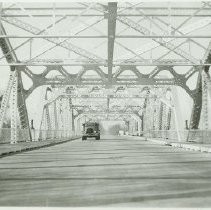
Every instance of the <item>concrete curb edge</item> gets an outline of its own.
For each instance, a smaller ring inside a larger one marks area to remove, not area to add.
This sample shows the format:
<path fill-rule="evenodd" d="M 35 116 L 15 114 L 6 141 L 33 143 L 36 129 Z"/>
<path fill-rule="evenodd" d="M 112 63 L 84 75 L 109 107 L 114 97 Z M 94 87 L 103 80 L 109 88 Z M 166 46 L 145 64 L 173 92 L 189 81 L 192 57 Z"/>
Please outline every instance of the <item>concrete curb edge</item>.
<path fill-rule="evenodd" d="M 81 137 L 74 137 L 72 138 L 67 140 L 55 142 L 47 143 L 43 145 L 39 145 L 30 147 L 31 146 L 23 148 L 16 150 L 12 151 L 4 152 L 0 154 L 0 158 L 1 158 L 17 154 L 24 152 L 26 152 L 34 150 L 43 148 L 53 146 L 64 143 L 71 141 L 73 141 L 80 138 Z"/>
<path fill-rule="evenodd" d="M 204 152 L 211 153 L 211 148 L 204 146 L 199 145 L 195 145 L 180 143 L 174 143 L 168 142 L 164 140 L 146 139 L 148 140 L 146 141 L 148 141 L 159 144 L 167 146 L 170 146 L 179 148 L 183 148 L 187 150 L 197 151 L 200 152 Z"/>

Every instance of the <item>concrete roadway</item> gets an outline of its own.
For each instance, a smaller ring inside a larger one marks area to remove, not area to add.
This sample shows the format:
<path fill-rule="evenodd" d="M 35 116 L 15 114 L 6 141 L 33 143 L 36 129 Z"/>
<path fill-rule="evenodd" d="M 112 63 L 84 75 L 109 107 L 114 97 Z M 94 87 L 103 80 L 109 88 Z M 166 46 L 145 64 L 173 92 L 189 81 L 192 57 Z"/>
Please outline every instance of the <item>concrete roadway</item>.
<path fill-rule="evenodd" d="M 0 159 L 0 206 L 99 206 L 154 207 L 211 207 L 211 154 L 198 152 L 186 151 L 182 149 L 159 145 L 144 141 L 140 138 L 136 137 L 132 137 L 127 139 L 123 137 L 108 137 L 98 141 L 89 139 L 85 141 L 78 140 L 50 147 L 19 154 Z"/>

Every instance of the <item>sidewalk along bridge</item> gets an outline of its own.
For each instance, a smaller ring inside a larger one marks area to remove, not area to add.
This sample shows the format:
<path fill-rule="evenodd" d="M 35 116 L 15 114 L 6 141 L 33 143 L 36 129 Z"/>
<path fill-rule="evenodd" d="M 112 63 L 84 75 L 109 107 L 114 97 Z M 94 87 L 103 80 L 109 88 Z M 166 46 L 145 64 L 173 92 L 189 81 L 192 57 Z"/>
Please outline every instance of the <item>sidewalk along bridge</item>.
<path fill-rule="evenodd" d="M 211 87 L 210 73 L 211 57 L 211 32 L 210 2 L 198 1 L 190 4 L 171 2 L 162 2 L 162 4 L 143 2 L 132 3 L 128 2 L 88 3 L 77 2 L 71 3 L 34 4 L 28 3 L 0 3 L 0 32 L 0 81 L 4 90 L 0 98 L 0 150 L 4 156 L 38 148 L 42 156 L 40 162 L 45 161 L 44 151 L 51 151 L 50 146 L 47 150 L 41 148 L 63 143 L 51 148 L 59 153 L 59 148 L 75 145 L 79 153 L 85 150 L 91 141 L 83 144 L 76 139 L 81 139 L 82 124 L 88 121 L 105 122 L 109 125 L 114 122 L 120 123 L 124 125 L 121 131 L 125 136 L 119 139 L 113 138 L 105 143 L 106 147 L 110 148 L 114 142 L 118 142 L 117 150 L 120 145 L 126 142 L 125 147 L 134 147 L 128 143 L 137 143 L 139 150 L 151 143 L 141 140 L 164 140 L 166 144 L 181 143 L 204 145 L 210 146 L 211 123 L 211 111 L 210 107 Z M 92 146 L 104 145 L 103 139 L 98 145 L 96 141 Z M 169 148 L 168 158 L 175 153 Z M 13 156 L 1 160 L 9 160 L 14 161 Z M 193 191 L 191 195 L 204 196 Z M 197 154 L 202 157 L 210 158 L 205 154 Z M 181 161 L 185 161 L 185 153 L 181 150 L 184 157 Z M 40 153 L 37 149 L 32 154 Z M 160 151 L 158 145 L 154 149 Z M 65 156 L 59 154 L 64 161 Z M 138 139 L 133 142 L 131 138 Z M 16 157 L 22 158 L 21 154 Z"/>

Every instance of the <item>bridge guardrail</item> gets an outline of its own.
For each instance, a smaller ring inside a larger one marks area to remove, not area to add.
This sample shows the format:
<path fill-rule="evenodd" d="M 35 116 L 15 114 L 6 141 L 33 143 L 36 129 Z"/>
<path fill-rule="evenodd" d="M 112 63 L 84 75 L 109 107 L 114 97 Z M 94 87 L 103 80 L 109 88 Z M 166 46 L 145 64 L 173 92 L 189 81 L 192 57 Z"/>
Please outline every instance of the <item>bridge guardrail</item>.
<path fill-rule="evenodd" d="M 75 133 L 70 130 L 41 130 L 31 129 L 32 142 L 33 141 L 37 141 L 52 140 L 67 139 L 72 137 L 75 136 Z M 10 143 L 11 135 L 11 128 L 3 128 L 1 129 L 0 130 L 0 144 L 5 143 Z M 28 129 L 17 129 L 17 136 L 18 142 L 26 142 L 30 141 L 29 137 L 28 136 Z"/>

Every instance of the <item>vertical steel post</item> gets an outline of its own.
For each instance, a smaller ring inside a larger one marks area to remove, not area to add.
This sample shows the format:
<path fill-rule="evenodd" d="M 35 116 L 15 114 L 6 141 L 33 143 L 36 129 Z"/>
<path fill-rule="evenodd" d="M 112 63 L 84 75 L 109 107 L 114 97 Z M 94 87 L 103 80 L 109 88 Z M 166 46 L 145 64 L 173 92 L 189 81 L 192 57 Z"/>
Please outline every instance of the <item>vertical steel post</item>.
<path fill-rule="evenodd" d="M 166 130 L 167 121 L 167 117 L 166 113 L 167 109 L 166 104 L 163 104 L 163 112 L 162 125 L 162 129 L 165 130 Z"/>
<path fill-rule="evenodd" d="M 18 115 L 17 114 L 17 73 L 15 70 L 15 76 L 14 81 L 12 86 L 11 103 L 10 107 L 11 109 L 11 138 L 10 143 L 12 144 L 17 143 L 18 139 L 18 135 L 17 120 Z"/>
<path fill-rule="evenodd" d="M 3 98 L 1 103 L 0 114 L 0 128 L 2 128 L 3 124 L 6 111 L 9 100 L 11 93 L 11 92 L 13 85 L 16 75 L 16 72 L 15 71 L 11 71 L 10 74 L 10 76 L 8 84 L 6 90 L 3 95 Z"/>
<path fill-rule="evenodd" d="M 69 108 L 70 116 L 71 130 L 73 134 L 75 130 L 74 116 L 72 103 L 72 99 L 70 97 L 69 100 Z"/>
<path fill-rule="evenodd" d="M 107 51 L 108 55 L 107 53 L 108 67 L 108 82 L 110 86 L 112 83 L 112 76 L 113 60 L 115 40 L 116 30 L 116 26 L 117 8 L 117 2 L 109 2 L 108 5 L 108 40 Z"/>
<path fill-rule="evenodd" d="M 193 96 L 193 107 L 190 120 L 190 124 L 189 128 L 192 129 L 198 129 L 199 124 L 200 120 L 201 113 L 202 107 L 202 75 L 199 73 L 197 80 L 197 84 L 196 89 Z"/>
<path fill-rule="evenodd" d="M 30 39 L 29 46 L 30 50 L 29 48 L 29 58 L 31 61 L 32 57 L 32 47 L 33 39 Z"/>
<path fill-rule="evenodd" d="M 2 3 L 0 3 L 0 34 L 2 34 Z"/>
<path fill-rule="evenodd" d="M 162 130 L 163 124 L 163 102 L 160 102 L 160 106 L 159 115 L 159 119 L 158 124 L 159 122 L 158 129 L 161 130 Z"/>
<path fill-rule="evenodd" d="M 167 121 L 166 130 L 170 130 L 171 126 L 171 115 L 172 109 L 170 108 L 168 108 Z"/>
<path fill-rule="evenodd" d="M 52 130 L 51 121 L 50 116 L 49 105 L 47 105 L 45 106 L 46 114 L 47 128 L 48 130 Z"/>
<path fill-rule="evenodd" d="M 207 84 L 205 72 L 203 70 L 202 75 L 202 112 L 203 116 L 204 130 L 208 130 L 209 126 L 208 111 L 208 86 Z"/>
<path fill-rule="evenodd" d="M 54 117 L 55 121 L 54 119 L 55 126 L 55 130 L 58 130 L 58 123 L 57 110 L 57 103 L 55 102 L 57 102 L 55 99 L 54 104 Z"/>

